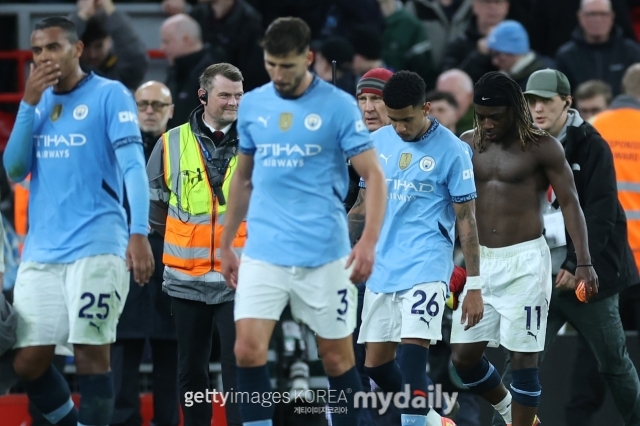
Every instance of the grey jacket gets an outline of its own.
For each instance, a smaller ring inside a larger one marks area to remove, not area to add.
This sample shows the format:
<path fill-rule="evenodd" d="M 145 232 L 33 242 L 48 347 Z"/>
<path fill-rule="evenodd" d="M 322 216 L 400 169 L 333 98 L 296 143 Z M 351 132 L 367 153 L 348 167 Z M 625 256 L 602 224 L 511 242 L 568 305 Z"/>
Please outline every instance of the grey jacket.
<path fill-rule="evenodd" d="M 149 63 L 145 45 L 135 30 L 133 22 L 125 13 L 116 10 L 109 16 L 101 12 L 96 17 L 113 41 L 112 51 L 101 66 L 97 69 L 92 69 L 95 73 L 103 77 L 122 82 L 128 88 L 133 91 L 141 84 L 147 71 Z M 76 26 L 78 35 L 82 38 L 88 24 L 75 13 L 68 17 Z"/>
<path fill-rule="evenodd" d="M 204 275 L 195 277 L 184 274 L 172 268 L 165 266 L 163 277 L 163 290 L 173 297 L 203 302 L 210 304 L 218 304 L 234 300 L 235 292 L 227 286 L 222 275 L 213 270 Z M 164 178 L 164 151 L 162 142 L 158 140 L 147 165 L 151 201 L 150 208 L 150 225 L 155 231 L 164 236 L 165 232 L 170 193 Z M 208 129 L 202 122 L 203 107 L 199 106 L 191 114 L 189 121 L 192 131 L 199 135 L 205 146 L 210 152 L 213 159 L 222 159 L 236 154 L 238 141 L 235 121 L 222 140 L 216 146 Z M 216 167 L 207 167 L 208 178 L 215 180 L 220 176 Z"/>
<path fill-rule="evenodd" d="M 439 70 L 445 54 L 445 48 L 455 39 L 464 34 L 472 17 L 472 6 L 473 0 L 464 0 L 455 13 L 451 21 L 449 21 L 438 0 L 409 0 L 406 4 L 406 9 L 421 20 L 427 33 L 428 40 L 432 41 L 432 57 L 435 68 Z"/>

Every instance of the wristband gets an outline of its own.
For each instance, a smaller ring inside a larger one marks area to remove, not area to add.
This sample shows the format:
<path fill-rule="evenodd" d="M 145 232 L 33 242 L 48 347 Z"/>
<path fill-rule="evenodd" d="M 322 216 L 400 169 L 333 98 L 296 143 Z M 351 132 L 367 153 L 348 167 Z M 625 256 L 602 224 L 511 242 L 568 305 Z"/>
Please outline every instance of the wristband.
<path fill-rule="evenodd" d="M 579 265 L 576 265 L 576 268 L 583 267 L 593 267 L 593 264 L 583 264 Z"/>
<path fill-rule="evenodd" d="M 467 276 L 465 287 L 468 290 L 481 290 L 483 286 L 483 281 L 481 277 L 479 276 Z"/>

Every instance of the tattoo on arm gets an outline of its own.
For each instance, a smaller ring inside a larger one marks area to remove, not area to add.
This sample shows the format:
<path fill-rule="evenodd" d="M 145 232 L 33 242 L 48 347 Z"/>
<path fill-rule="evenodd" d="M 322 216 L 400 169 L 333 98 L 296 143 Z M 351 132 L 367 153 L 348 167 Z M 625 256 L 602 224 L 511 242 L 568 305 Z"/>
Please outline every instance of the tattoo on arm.
<path fill-rule="evenodd" d="M 467 270 L 470 276 L 479 275 L 480 269 L 479 241 L 477 231 L 475 215 L 471 203 L 463 203 L 457 210 L 458 233 L 465 260 Z"/>
<path fill-rule="evenodd" d="M 348 214 L 349 228 L 349 235 L 350 241 L 352 246 L 355 245 L 362 235 L 364 229 L 365 223 L 365 200 L 364 191 L 361 189 L 358 194 L 357 200 L 356 201 Z"/>

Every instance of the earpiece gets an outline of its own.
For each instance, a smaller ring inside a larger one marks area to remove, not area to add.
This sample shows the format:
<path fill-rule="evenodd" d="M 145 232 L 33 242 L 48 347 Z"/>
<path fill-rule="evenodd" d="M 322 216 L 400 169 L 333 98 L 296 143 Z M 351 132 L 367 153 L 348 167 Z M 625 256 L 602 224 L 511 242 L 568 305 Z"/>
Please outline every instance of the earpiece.
<path fill-rule="evenodd" d="M 205 105 L 207 105 L 208 101 L 208 93 L 205 89 L 204 93 L 199 96 L 199 99 L 204 102 Z"/>

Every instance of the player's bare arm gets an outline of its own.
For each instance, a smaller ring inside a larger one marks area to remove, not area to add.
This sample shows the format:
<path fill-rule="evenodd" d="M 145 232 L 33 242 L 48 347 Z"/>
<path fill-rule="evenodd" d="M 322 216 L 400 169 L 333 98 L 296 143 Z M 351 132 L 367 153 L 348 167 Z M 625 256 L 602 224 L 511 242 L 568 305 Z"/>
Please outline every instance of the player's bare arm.
<path fill-rule="evenodd" d="M 353 283 L 360 283 L 366 281 L 372 271 L 375 254 L 375 246 L 378 240 L 384 217 L 386 211 L 387 195 L 386 181 L 375 150 L 371 149 L 354 156 L 350 160 L 352 165 L 365 182 L 367 189 L 364 207 L 368 213 L 366 217 L 360 240 L 354 247 L 347 262 L 347 267 L 354 263 L 353 271 L 350 278 Z"/>
<path fill-rule="evenodd" d="M 480 276 L 480 259 L 479 242 L 475 214 L 475 200 L 471 200 L 463 203 L 454 203 L 453 205 L 456 216 L 456 220 L 458 235 L 465 261 L 468 278 L 476 277 L 478 280 Z M 469 289 L 463 303 L 462 310 L 462 323 L 467 323 L 465 329 L 469 329 L 478 323 L 482 319 L 483 313 L 483 302 L 480 289 Z"/>
<path fill-rule="evenodd" d="M 240 261 L 232 246 L 233 241 L 240 225 L 246 216 L 248 209 L 252 188 L 251 180 L 254 163 L 254 156 L 238 153 L 238 165 L 231 182 L 226 217 L 226 223 L 224 227 L 221 239 L 221 250 L 222 272 L 228 286 L 233 289 L 237 288 L 238 270 Z"/>
<path fill-rule="evenodd" d="M 591 263 L 591 258 L 588 245 L 588 235 L 585 219 L 579 201 L 572 172 L 566 160 L 562 146 L 554 137 L 540 137 L 539 143 L 534 150 L 555 193 L 561 208 L 567 230 L 574 244 L 578 263 L 575 275 L 576 281 L 585 281 L 588 299 L 598 293 L 598 280 L 597 275 Z"/>
<path fill-rule="evenodd" d="M 349 230 L 349 236 L 352 247 L 356 244 L 362 235 L 365 224 L 365 217 L 366 207 L 365 203 L 366 195 L 366 189 L 361 188 L 358 193 L 357 199 L 348 214 Z"/>

